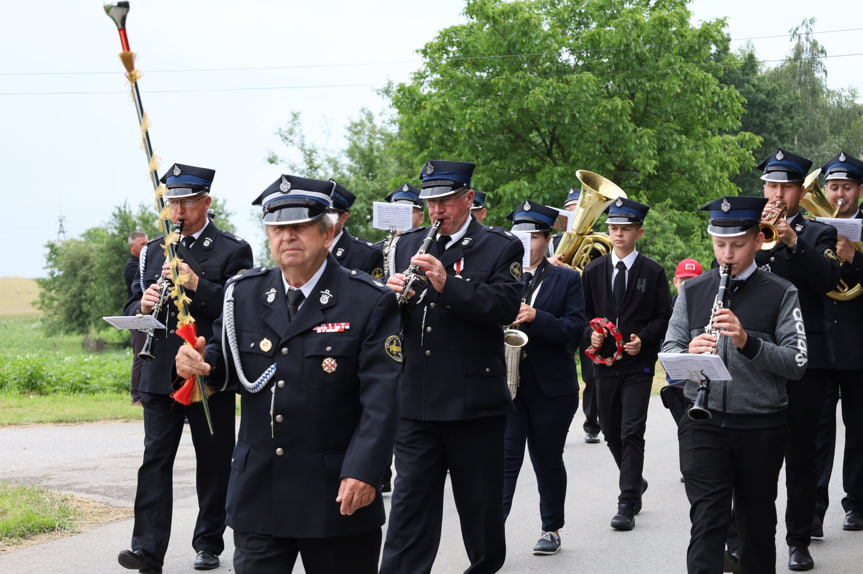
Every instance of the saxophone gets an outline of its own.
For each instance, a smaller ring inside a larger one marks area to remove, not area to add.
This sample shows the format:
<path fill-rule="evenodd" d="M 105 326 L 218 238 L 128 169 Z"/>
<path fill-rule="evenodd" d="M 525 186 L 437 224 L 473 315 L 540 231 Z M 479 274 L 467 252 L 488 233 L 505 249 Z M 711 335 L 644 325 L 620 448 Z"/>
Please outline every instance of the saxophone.
<path fill-rule="evenodd" d="M 405 283 L 402 291 L 397 294 L 397 299 L 400 305 L 405 304 L 412 289 L 415 282 L 420 279 L 421 267 L 412 263 L 405 272 Z M 426 254 L 434 241 L 442 224 L 442 220 L 437 220 L 428 232 L 414 256 Z"/>
<path fill-rule="evenodd" d="M 718 291 L 715 297 L 708 324 L 705 328 L 705 333 L 712 335 L 716 339 L 716 343 L 712 351 L 705 354 L 718 354 L 720 345 L 720 330 L 714 325 L 716 314 L 718 311 L 728 306 L 728 284 L 730 277 L 730 265 L 723 265 L 720 270 L 720 279 Z M 697 390 L 696 398 L 692 407 L 688 410 L 687 415 L 694 420 L 705 420 L 711 418 L 711 413 L 707 407 L 709 391 L 709 379 L 706 378 L 701 381 Z"/>

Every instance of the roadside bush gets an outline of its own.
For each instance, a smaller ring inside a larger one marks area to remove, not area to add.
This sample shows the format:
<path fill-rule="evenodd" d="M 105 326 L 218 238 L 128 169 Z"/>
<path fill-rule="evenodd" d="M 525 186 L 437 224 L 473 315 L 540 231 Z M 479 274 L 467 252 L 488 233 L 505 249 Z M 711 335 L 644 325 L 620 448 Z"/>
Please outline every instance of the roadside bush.
<path fill-rule="evenodd" d="M 97 355 L 75 355 L 62 357 L 54 354 L 28 354 L 6 357 L 0 366 L 0 391 L 42 394 L 93 394 L 107 392 L 127 392 L 131 371 L 131 351 L 115 353 L 108 353 Z"/>

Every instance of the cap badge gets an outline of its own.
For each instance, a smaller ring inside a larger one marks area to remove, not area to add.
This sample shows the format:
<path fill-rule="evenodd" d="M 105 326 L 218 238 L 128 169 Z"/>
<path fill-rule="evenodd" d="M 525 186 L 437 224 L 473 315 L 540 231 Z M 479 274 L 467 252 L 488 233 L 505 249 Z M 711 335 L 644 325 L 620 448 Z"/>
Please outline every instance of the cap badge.
<path fill-rule="evenodd" d="M 727 213 L 730 211 L 731 207 L 730 203 L 727 198 L 723 198 L 723 200 L 720 206 L 720 208 L 723 213 Z"/>
<path fill-rule="evenodd" d="M 784 159 L 784 155 L 782 151 L 783 150 L 778 150 L 775 157 L 777 161 L 781 161 Z"/>
<path fill-rule="evenodd" d="M 203 242 L 203 246 L 205 247 L 209 247 L 210 246 L 212 242 L 212 238 L 208 237 L 206 237 Z"/>
<path fill-rule="evenodd" d="M 182 173 L 180 168 L 178 167 L 180 166 L 175 165 L 173 169 L 173 174 L 174 176 L 178 176 Z"/>
<path fill-rule="evenodd" d="M 275 299 L 276 294 L 276 290 L 275 288 L 271 288 L 270 290 L 266 292 L 266 299 L 267 303 L 272 303 Z"/>
<path fill-rule="evenodd" d="M 531 206 L 528 200 L 526 200 L 524 204 L 523 208 L 525 211 L 529 211 L 531 210 Z"/>
<path fill-rule="evenodd" d="M 434 173 L 435 169 L 432 163 L 428 162 L 426 166 L 426 175 L 430 175 Z"/>
<path fill-rule="evenodd" d="M 287 179 L 283 177 L 281 183 L 279 187 L 280 191 L 284 192 L 288 192 L 289 191 L 291 187 L 290 183 Z"/>
<path fill-rule="evenodd" d="M 846 161 L 846 157 L 844 153 L 845 152 L 840 152 L 839 158 L 838 158 L 840 162 L 844 162 Z"/>
<path fill-rule="evenodd" d="M 333 296 L 329 289 L 326 289 L 320 292 L 320 303 L 323 304 L 327 304 Z"/>
<path fill-rule="evenodd" d="M 616 202 L 615 201 L 615 206 L 619 208 L 623 206 L 623 203 L 621 198 L 618 198 Z"/>
<path fill-rule="evenodd" d="M 270 351 L 272 347 L 272 342 L 267 338 L 265 338 L 260 341 L 259 345 L 260 349 L 264 352 L 268 352 Z"/>
<path fill-rule="evenodd" d="M 324 372 L 329 373 L 333 373 L 337 368 L 337 362 L 334 358 L 330 357 L 326 357 L 322 362 L 321 366 Z"/>
<path fill-rule="evenodd" d="M 402 191 L 407 192 L 409 191 L 409 187 L 408 184 L 405 184 L 402 189 Z"/>

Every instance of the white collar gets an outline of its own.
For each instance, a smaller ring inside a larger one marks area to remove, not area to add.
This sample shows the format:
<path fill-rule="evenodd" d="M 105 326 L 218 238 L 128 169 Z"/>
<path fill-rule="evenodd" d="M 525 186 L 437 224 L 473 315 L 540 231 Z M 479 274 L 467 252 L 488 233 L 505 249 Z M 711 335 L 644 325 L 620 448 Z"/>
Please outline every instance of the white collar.
<path fill-rule="evenodd" d="M 450 240 L 447 244 L 445 249 L 447 249 L 455 244 L 463 238 L 466 234 L 469 226 L 474 216 L 470 215 L 469 216 L 464 223 L 457 232 L 450 236 Z"/>
<path fill-rule="evenodd" d="M 622 259 L 618 257 L 612 249 L 611 255 L 612 263 L 612 267 L 616 268 L 618 262 L 623 261 L 626 266 L 627 270 L 631 269 L 638 255 L 638 251 L 634 249 L 632 252 Z"/>
<path fill-rule="evenodd" d="M 325 259 L 323 263 L 314 274 L 300 289 L 302 291 L 305 298 L 309 298 L 316 285 L 320 279 L 327 265 L 327 260 Z M 288 290 L 293 288 L 289 286 L 283 274 L 281 274 L 286 295 Z"/>

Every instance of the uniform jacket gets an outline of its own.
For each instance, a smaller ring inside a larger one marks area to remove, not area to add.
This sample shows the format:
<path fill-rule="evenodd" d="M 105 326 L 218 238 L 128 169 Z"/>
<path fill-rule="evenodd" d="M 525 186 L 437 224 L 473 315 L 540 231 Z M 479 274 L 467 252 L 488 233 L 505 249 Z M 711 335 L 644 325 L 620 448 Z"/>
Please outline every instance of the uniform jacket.
<path fill-rule="evenodd" d="M 315 538 L 347 535 L 379 527 L 384 521 L 384 510 L 379 491 L 373 503 L 349 516 L 341 516 L 336 498 L 341 478 L 350 477 L 377 486 L 391 455 L 397 419 L 397 380 L 401 365 L 398 309 L 394 294 L 362 272 L 342 268 L 331 255 L 312 295 L 304 301 L 293 321 L 289 321 L 281 269 L 253 269 L 234 280 L 236 334 L 242 369 L 251 382 L 273 364 L 277 370 L 267 385 L 254 395 L 237 383 L 241 397 L 241 422 L 233 459 L 227 499 L 228 523 L 234 530 L 283 537 Z M 207 346 L 206 361 L 214 367 L 209 379 L 238 381 L 231 350 L 223 348 L 222 318 Z M 223 353 L 228 353 L 227 369 Z"/>
<path fill-rule="evenodd" d="M 584 330 L 584 299 L 580 275 L 576 271 L 563 267 L 557 267 L 549 265 L 550 269 L 544 276 L 532 306 L 537 310 L 534 322 L 520 324 L 520 328 L 528 335 L 528 342 L 523 349 L 520 365 L 522 380 L 534 381 L 546 396 L 558 396 L 575 394 L 579 392 L 577 373 L 574 354 Z"/>
<path fill-rule="evenodd" d="M 586 266 L 582 277 L 584 288 L 586 322 L 596 318 L 606 318 L 617 326 L 623 338 L 623 343 L 630 342 L 630 334 L 635 334 L 642 340 L 642 348 L 636 356 L 630 356 L 624 351 L 619 359 L 611 365 L 593 365 L 594 377 L 640 373 L 653 373 L 659 350 L 672 311 L 670 290 L 663 268 L 655 261 L 639 253 L 629 272 L 622 313 L 619 317 L 612 294 L 612 259 L 610 254 L 597 258 Z M 589 340 L 592 327 L 586 326 L 585 335 Z"/>
<path fill-rule="evenodd" d="M 429 254 L 439 258 L 449 274 L 443 292 L 439 294 L 429 283 L 416 289 L 417 293 L 402 306 L 402 318 L 405 360 L 400 382 L 400 415 L 407 418 L 432 421 L 463 420 L 508 413 L 512 406 L 506 383 L 503 335 L 503 326 L 510 324 L 519 310 L 522 287 L 521 263 L 523 251 L 522 243 L 504 228 L 482 226 L 472 217 L 466 235 L 441 255 L 436 244 L 432 244 Z M 402 234 L 396 248 L 396 269 L 406 270 L 429 228 L 421 228 Z M 457 275 L 456 266 L 462 267 Z"/>
<path fill-rule="evenodd" d="M 341 237 L 333 247 L 331 252 L 340 265 L 349 269 L 358 269 L 366 272 L 376 279 L 381 279 L 384 273 L 382 259 L 383 254 L 379 246 L 362 238 L 352 236 L 343 226 Z"/>
<path fill-rule="evenodd" d="M 863 323 L 863 296 L 845 301 L 838 301 L 826 296 L 823 298 L 824 308 L 824 319 L 826 331 L 826 337 L 830 344 L 827 350 L 828 354 L 828 360 L 833 370 L 863 370 L 863 353 L 850 351 L 848 349 L 859 349 L 863 344 L 863 334 L 860 327 Z M 841 264 L 841 279 L 848 288 L 863 284 L 863 253 L 856 251 L 852 261 Z M 855 217 L 861 219 L 863 215 L 858 211 Z"/>
<path fill-rule="evenodd" d="M 139 258 L 131 255 L 126 262 L 123 273 L 125 282 L 127 289 L 127 297 L 131 295 L 132 285 L 139 270 Z"/>
<path fill-rule="evenodd" d="M 768 270 L 793 283 L 798 288 L 800 304 L 804 319 L 809 347 L 809 368 L 832 368 L 832 358 L 835 353 L 827 339 L 824 314 L 825 294 L 830 291 L 838 284 L 841 271 L 839 262 L 835 255 L 837 233 L 834 227 L 818 222 L 807 220 L 798 214 L 790 222 L 798 236 L 796 253 L 792 253 L 788 246 L 780 242 L 771 250 L 762 250 L 756 254 L 756 263 L 760 266 L 765 265 Z"/>
<path fill-rule="evenodd" d="M 196 292 L 186 291 L 192 300 L 188 310 L 194 319 L 198 336 L 210 338 L 213 323 L 220 314 L 225 282 L 240 271 L 253 267 L 253 257 L 251 248 L 245 241 L 230 233 L 219 229 L 210 220 L 187 254 L 195 261 L 188 261 L 192 267 L 198 269 L 199 283 Z M 167 395 L 175 390 L 172 384 L 177 377 L 173 362 L 183 340 L 174 334 L 177 326 L 177 310 L 172 300 L 163 306 L 159 319 L 168 328 L 155 330 L 152 348 L 156 359 L 144 362 L 139 389 L 143 392 Z M 152 240 L 145 246 L 143 275 L 139 271 L 132 284 L 132 294 L 126 304 L 125 315 L 136 315 L 140 309 L 140 301 L 144 290 L 157 281 L 160 276 L 165 258 L 163 248 L 165 238 L 160 236 Z"/>
<path fill-rule="evenodd" d="M 719 353 L 732 375 L 731 381 L 711 381 L 707 407 L 715 414 L 710 423 L 733 428 L 762 428 L 785 425 L 785 409 L 787 405 L 786 380 L 802 377 L 807 363 L 807 341 L 796 288 L 792 283 L 758 268 L 731 297 L 729 307 L 740 320 L 748 335 L 747 343 L 739 351 L 728 337 L 719 337 Z M 663 352 L 687 353 L 690 341 L 702 333 L 708 324 L 719 284 L 719 270 L 715 268 L 682 283 L 663 346 Z M 698 385 L 696 381 L 687 381 L 684 392 L 689 401 L 694 401 Z"/>

